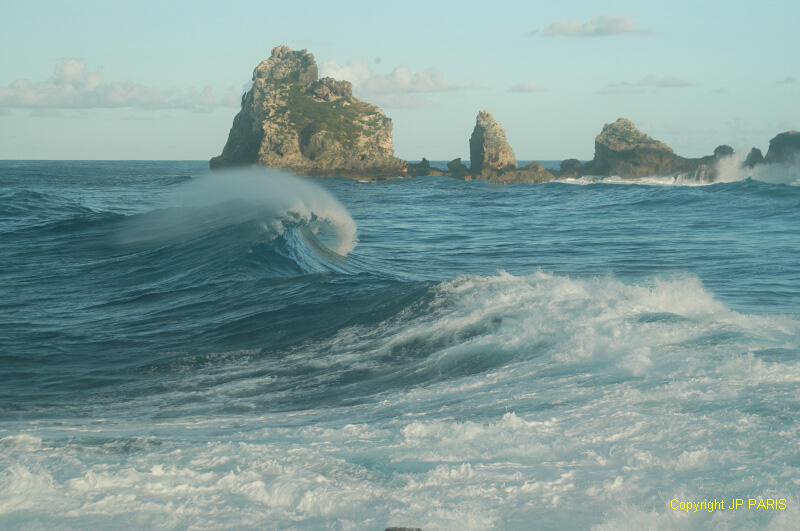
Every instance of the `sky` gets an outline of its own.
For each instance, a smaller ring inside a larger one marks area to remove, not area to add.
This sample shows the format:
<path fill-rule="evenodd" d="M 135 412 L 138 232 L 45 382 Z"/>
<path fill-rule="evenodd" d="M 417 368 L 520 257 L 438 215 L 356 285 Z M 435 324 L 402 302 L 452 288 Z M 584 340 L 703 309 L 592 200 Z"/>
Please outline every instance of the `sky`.
<path fill-rule="evenodd" d="M 741 150 L 754 146 L 764 149 L 777 132 L 800 128 L 800 63 L 797 59 L 800 1 L 776 0 L 761 4 L 736 0 L 648 2 L 634 1 L 410 1 L 398 2 L 352 1 L 323 2 L 215 1 L 0 0 L 0 159 L 208 159 L 220 152 L 255 66 L 280 44 L 313 52 L 322 74 L 353 81 L 356 95 L 381 106 L 393 120 L 396 154 L 410 160 L 468 158 L 468 140 L 478 110 L 490 110 L 503 125 L 519 160 L 591 159 L 594 139 L 604 125 L 623 115 L 685 157 L 709 154 L 723 142 Z"/>

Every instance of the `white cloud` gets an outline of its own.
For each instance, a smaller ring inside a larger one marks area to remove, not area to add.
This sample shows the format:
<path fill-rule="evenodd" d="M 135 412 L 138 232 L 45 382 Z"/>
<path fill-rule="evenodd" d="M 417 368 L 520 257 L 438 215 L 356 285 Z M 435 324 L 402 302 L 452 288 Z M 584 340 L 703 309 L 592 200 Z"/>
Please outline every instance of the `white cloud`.
<path fill-rule="evenodd" d="M 693 86 L 692 83 L 682 79 L 673 77 L 662 77 L 649 75 L 636 82 L 621 82 L 608 84 L 600 93 L 607 94 L 632 94 L 648 92 L 659 89 L 666 89 L 683 88 Z"/>
<path fill-rule="evenodd" d="M 545 90 L 544 88 L 535 82 L 530 81 L 518 83 L 510 87 L 509 90 L 510 92 L 523 93 L 530 93 L 541 92 Z"/>
<path fill-rule="evenodd" d="M 371 99 L 385 107 L 404 108 L 417 108 L 426 106 L 428 102 L 421 95 L 470 88 L 470 85 L 458 85 L 448 82 L 438 70 L 431 68 L 416 72 L 405 66 L 399 66 L 393 69 L 390 73 L 386 74 L 375 71 L 366 61 L 355 61 L 340 65 L 337 61 L 325 61 L 320 68 L 320 75 L 349 81 L 353 84 L 354 90 L 358 95 Z"/>
<path fill-rule="evenodd" d="M 219 95 L 209 86 L 199 90 L 192 88 L 179 91 L 153 88 L 130 81 L 106 81 L 101 71 L 90 71 L 85 62 L 77 59 L 66 59 L 56 64 L 51 77 L 45 81 L 34 82 L 26 79 L 15 80 L 6 87 L 0 87 L 0 107 L 41 109 L 50 108 L 67 108 L 78 109 L 101 108 L 175 109 L 204 110 L 224 106 L 237 106 L 240 101 L 239 95 L 230 89 Z"/>
<path fill-rule="evenodd" d="M 582 37 L 592 37 L 615 36 L 629 34 L 645 33 L 638 26 L 637 22 L 632 18 L 616 16 L 596 16 L 586 22 L 582 23 L 574 21 L 559 21 L 551 24 L 542 31 L 542 35 L 549 36 Z"/>

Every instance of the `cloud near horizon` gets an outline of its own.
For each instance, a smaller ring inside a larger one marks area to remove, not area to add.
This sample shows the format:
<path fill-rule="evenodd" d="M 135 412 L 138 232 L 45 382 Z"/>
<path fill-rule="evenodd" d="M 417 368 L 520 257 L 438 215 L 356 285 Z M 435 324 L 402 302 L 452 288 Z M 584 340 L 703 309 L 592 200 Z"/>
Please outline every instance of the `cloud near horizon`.
<path fill-rule="evenodd" d="M 633 94 L 642 93 L 658 89 L 670 89 L 690 87 L 695 84 L 679 78 L 671 77 L 662 77 L 650 75 L 643 78 L 636 82 L 626 82 L 610 83 L 598 92 L 604 94 Z"/>
<path fill-rule="evenodd" d="M 185 110 L 204 111 L 219 107 L 237 107 L 240 102 L 240 95 L 230 88 L 218 96 L 212 87 L 207 86 L 200 90 L 192 88 L 178 91 L 153 88 L 130 81 L 106 81 L 101 71 L 91 71 L 83 60 L 75 59 L 65 59 L 55 65 L 51 76 L 48 80 L 36 82 L 25 79 L 17 79 L 5 87 L 0 87 L 0 107 L 9 108 L 50 109 L 67 109 L 130 108 L 149 110 L 178 109 Z"/>
<path fill-rule="evenodd" d="M 633 19 L 628 17 L 614 16 L 597 16 L 584 23 L 567 20 L 554 22 L 541 31 L 542 35 L 550 37 L 556 36 L 569 37 L 600 37 L 617 36 L 629 34 L 641 34 L 646 32 L 639 28 L 638 23 Z M 529 33 L 532 35 L 539 33 L 537 29 Z"/>
<path fill-rule="evenodd" d="M 510 92 L 519 93 L 531 93 L 542 92 L 545 90 L 542 86 L 537 83 L 532 81 L 523 82 L 512 85 L 509 89 Z"/>
<path fill-rule="evenodd" d="M 325 61 L 320 68 L 320 77 L 327 76 L 337 79 L 350 81 L 358 94 L 371 99 L 384 106 L 398 108 L 418 108 L 426 106 L 428 102 L 420 95 L 458 90 L 471 87 L 468 85 L 459 85 L 448 82 L 438 70 L 431 68 L 415 72 L 406 66 L 399 66 L 395 68 L 388 74 L 384 74 L 374 71 L 366 61 L 356 61 L 340 64 L 335 61 Z"/>

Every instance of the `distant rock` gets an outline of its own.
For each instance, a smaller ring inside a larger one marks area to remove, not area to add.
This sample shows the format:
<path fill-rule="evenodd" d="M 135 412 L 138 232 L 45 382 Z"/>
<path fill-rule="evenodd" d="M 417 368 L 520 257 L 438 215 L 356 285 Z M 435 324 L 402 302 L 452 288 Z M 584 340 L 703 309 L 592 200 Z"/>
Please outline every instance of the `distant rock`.
<path fill-rule="evenodd" d="M 308 174 L 368 177 L 394 176 L 406 173 L 406 163 L 393 155 L 392 121 L 377 107 L 353 97 L 351 83 L 330 78 L 318 79 L 318 69 L 313 55 L 304 50 L 294 51 L 284 45 L 273 49 L 271 57 L 261 62 L 254 70 L 252 87 L 243 97 L 240 111 L 235 118 L 222 154 L 210 160 L 211 168 L 242 165 L 259 164 Z"/>
<path fill-rule="evenodd" d="M 764 162 L 764 158 L 761 150 L 757 148 L 753 147 L 749 152 L 747 156 L 742 165 L 742 166 L 747 168 L 751 168 L 755 166 Z"/>
<path fill-rule="evenodd" d="M 727 145 L 721 145 L 714 149 L 713 156 L 718 159 L 734 155 L 734 150 L 731 146 Z"/>
<path fill-rule="evenodd" d="M 539 184 L 555 180 L 555 176 L 538 163 L 533 162 L 522 168 L 505 171 L 501 173 L 497 173 L 486 179 L 491 182 L 502 184 Z"/>
<path fill-rule="evenodd" d="M 577 159 L 567 159 L 561 162 L 559 172 L 559 176 L 564 177 L 568 177 L 572 178 L 579 177 L 582 173 L 583 167 L 583 163 Z"/>
<path fill-rule="evenodd" d="M 604 125 L 602 131 L 596 138 L 596 144 L 609 151 L 617 153 L 634 151 L 638 149 L 648 149 L 660 152 L 672 153 L 674 151 L 670 147 L 663 143 L 652 138 L 639 130 L 631 120 L 624 118 L 618 118 L 614 123 Z"/>
<path fill-rule="evenodd" d="M 516 169 L 517 163 L 513 150 L 508 143 L 504 129 L 488 111 L 480 111 L 477 116 L 476 123 L 469 141 L 470 153 L 471 173 L 476 176 L 487 178 L 507 170 Z"/>
<path fill-rule="evenodd" d="M 792 163 L 800 160 L 800 132 L 792 130 L 778 134 L 770 142 L 768 151 L 764 159 L 764 163 Z"/>
<path fill-rule="evenodd" d="M 450 176 L 457 178 L 465 178 L 469 174 L 469 170 L 462 162 L 461 158 L 457 158 L 447 163 L 448 172 Z"/>
<path fill-rule="evenodd" d="M 509 144 L 504 129 L 494 117 L 488 111 L 480 111 L 477 116 L 475 126 L 469 140 L 471 161 L 470 178 L 477 178 L 499 184 L 532 184 L 545 182 L 555 179 L 554 175 L 537 163 L 533 163 L 523 168 L 517 168 L 517 161 L 513 150 Z"/>
<path fill-rule="evenodd" d="M 427 159 L 423 157 L 419 163 L 408 163 L 408 176 L 425 176 L 430 175 L 431 169 L 430 163 Z"/>
<path fill-rule="evenodd" d="M 697 168 L 697 163 L 676 155 L 670 147 L 639 131 L 631 121 L 625 118 L 620 118 L 610 124 L 606 124 L 595 140 L 595 156 L 586 166 L 583 173 L 604 176 L 613 175 L 628 178 L 658 175 L 669 175 L 685 172 L 692 172 Z"/>

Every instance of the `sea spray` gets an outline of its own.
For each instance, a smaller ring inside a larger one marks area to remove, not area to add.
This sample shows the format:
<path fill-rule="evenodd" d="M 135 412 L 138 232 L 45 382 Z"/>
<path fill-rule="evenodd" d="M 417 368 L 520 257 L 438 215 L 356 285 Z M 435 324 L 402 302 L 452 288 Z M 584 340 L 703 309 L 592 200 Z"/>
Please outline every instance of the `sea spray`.
<path fill-rule="evenodd" d="M 251 167 L 219 171 L 178 184 L 166 200 L 169 207 L 129 221 L 120 232 L 119 238 L 122 242 L 174 240 L 225 226 L 257 219 L 261 221 L 266 232 L 281 236 L 287 224 L 306 226 L 313 235 L 320 236 L 321 242 L 333 252 L 346 257 L 358 244 L 356 224 L 345 208 L 328 192 L 311 180 L 268 168 Z"/>
<path fill-rule="evenodd" d="M 750 178 L 772 184 L 782 184 L 800 186 L 800 161 L 796 160 L 790 163 L 762 163 L 751 167 L 743 166 L 747 154 L 743 152 L 738 152 L 731 156 L 721 158 L 717 163 L 717 177 L 715 182 L 736 182 Z"/>

